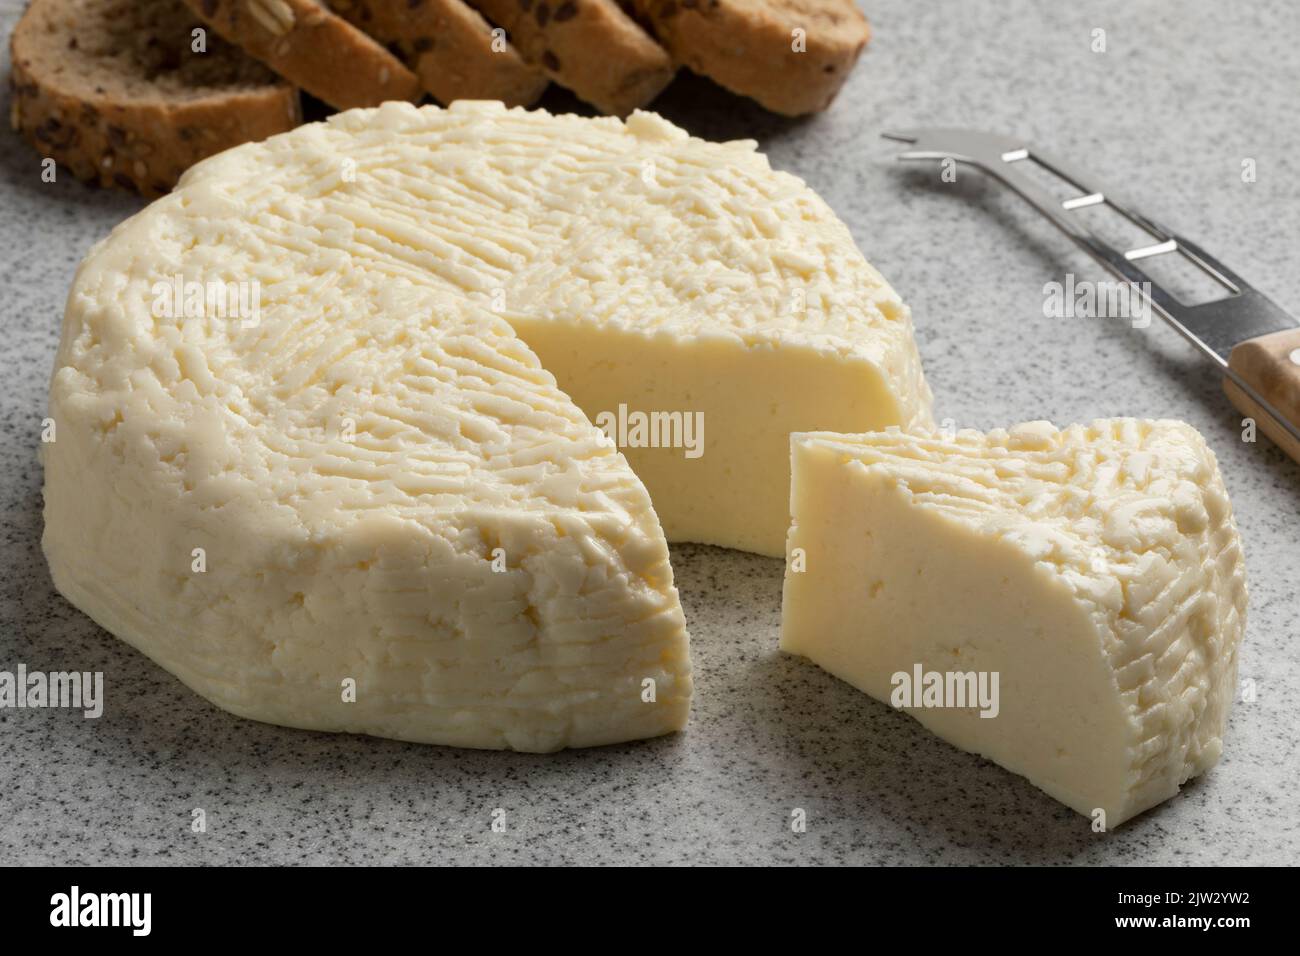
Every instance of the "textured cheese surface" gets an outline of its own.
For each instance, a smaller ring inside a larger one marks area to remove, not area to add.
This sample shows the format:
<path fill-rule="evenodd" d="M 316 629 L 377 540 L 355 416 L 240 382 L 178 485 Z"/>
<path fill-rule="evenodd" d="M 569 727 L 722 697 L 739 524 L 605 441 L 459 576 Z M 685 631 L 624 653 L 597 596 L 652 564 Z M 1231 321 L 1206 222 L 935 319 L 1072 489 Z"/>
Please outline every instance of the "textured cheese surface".
<path fill-rule="evenodd" d="M 791 547 L 806 552 L 807 572 L 787 570 L 782 643 L 874 695 L 889 701 L 891 675 L 920 663 L 926 671 L 1000 670 L 1001 713 L 989 720 L 969 711 L 913 709 L 914 716 L 949 740 L 1003 764 L 1084 814 L 1102 807 L 1111 826 L 1177 793 L 1179 785 L 1216 763 L 1232 698 L 1246 607 L 1243 556 L 1229 501 L 1213 455 L 1197 432 L 1181 422 L 1118 419 L 1059 429 L 1040 421 L 986 434 L 906 435 L 894 430 L 862 435 L 794 435 Z"/>
<path fill-rule="evenodd" d="M 663 501 L 686 536 L 778 550 L 786 523 L 789 414 L 821 428 L 796 401 L 784 410 L 770 378 L 750 382 L 752 372 L 786 353 L 793 374 L 833 381 L 863 426 L 928 420 L 928 402 L 904 306 L 858 253 L 842 224 L 797 179 L 772 172 L 750 144 L 703 144 L 652 115 L 594 121 L 464 102 L 445 110 L 396 104 L 352 112 L 214 157 L 190 170 L 176 191 L 117 228 L 83 263 L 70 296 L 49 401 L 58 439 L 45 448 L 46 552 L 57 587 L 87 613 L 227 710 L 273 722 L 471 746 L 545 750 L 650 736 L 682 727 L 690 696 L 687 638 L 660 525 L 643 483 L 551 375 L 581 379 L 600 408 L 704 409 L 715 442 L 695 461 L 675 449 L 645 450 L 643 479 L 687 496 Z M 257 322 L 206 315 L 156 315 L 157 288 L 176 278 L 188 283 L 257 283 Z"/>
<path fill-rule="evenodd" d="M 622 449 L 650 493 L 667 537 L 782 555 L 789 522 L 789 433 L 813 430 L 857 431 L 930 425 L 930 394 L 923 379 L 907 308 L 856 248 L 847 229 L 809 188 L 793 176 L 773 171 L 751 142 L 715 144 L 694 139 L 652 114 L 590 120 L 467 102 L 444 110 L 390 104 L 378 110 L 350 112 L 205 162 L 188 173 L 186 195 L 228 195 L 233 206 L 218 214 L 255 224 L 261 204 L 302 221 L 308 240 L 322 239 L 371 270 L 481 305 L 506 319 L 589 418 L 618 411 L 699 414 L 704 422 L 704 454 L 688 458 L 681 448 L 627 447 Z"/>

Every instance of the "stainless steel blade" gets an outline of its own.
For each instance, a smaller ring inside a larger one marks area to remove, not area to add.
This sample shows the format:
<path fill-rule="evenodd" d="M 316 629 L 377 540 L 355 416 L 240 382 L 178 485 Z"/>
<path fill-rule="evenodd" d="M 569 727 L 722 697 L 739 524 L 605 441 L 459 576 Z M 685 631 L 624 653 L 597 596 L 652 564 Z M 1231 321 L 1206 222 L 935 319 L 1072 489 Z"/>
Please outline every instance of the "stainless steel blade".
<path fill-rule="evenodd" d="M 1193 243 L 1120 202 L 1113 193 L 1090 185 L 1089 181 L 1018 138 L 962 129 L 940 128 L 885 132 L 884 137 L 913 145 L 898 157 L 907 160 L 952 160 L 978 168 L 1018 193 L 1116 277 L 1132 283 L 1160 316 L 1226 372 L 1231 348 L 1244 341 L 1297 326 L 1293 317 Z M 1154 255 L 1181 254 L 1225 288 L 1224 298 L 1195 305 L 1186 305 L 1152 279 L 1138 263 Z M 1103 241 L 1070 214 L 1073 209 L 1105 204 L 1153 237 L 1149 245 L 1121 251 Z M 1035 162 L 1078 190 L 1078 195 L 1062 202 L 1048 194 L 1016 165 L 1026 161 Z"/>

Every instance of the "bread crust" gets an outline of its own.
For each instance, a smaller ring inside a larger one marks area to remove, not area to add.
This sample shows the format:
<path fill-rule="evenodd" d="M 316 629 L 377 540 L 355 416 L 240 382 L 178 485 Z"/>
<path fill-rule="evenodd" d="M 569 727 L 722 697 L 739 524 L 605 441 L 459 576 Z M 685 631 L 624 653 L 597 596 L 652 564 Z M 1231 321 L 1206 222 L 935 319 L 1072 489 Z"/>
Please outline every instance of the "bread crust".
<path fill-rule="evenodd" d="M 471 0 L 489 20 L 505 29 L 526 60 L 538 67 L 555 82 L 603 112 L 623 117 L 653 100 L 670 82 L 676 70 L 671 57 L 613 0 Z"/>
<path fill-rule="evenodd" d="M 75 69 L 75 22 L 62 0 L 33 0 L 11 35 L 11 124 L 44 156 L 84 181 L 135 191 L 152 198 L 167 192 L 186 169 L 203 158 L 248 141 L 259 140 L 296 127 L 302 121 L 298 90 L 268 74 L 264 85 L 181 99 L 164 95 L 126 97 L 95 85 L 86 72 Z M 57 41 L 62 53 L 58 67 L 54 69 L 42 53 Z M 147 88 L 148 78 L 125 76 Z"/>
<path fill-rule="evenodd" d="M 316 0 L 184 0 L 189 7 L 226 40 L 236 44 L 294 84 L 336 109 L 375 106 L 387 100 L 418 101 L 423 93 L 418 78 L 389 51 Z"/>
<path fill-rule="evenodd" d="M 492 25 L 462 0 L 330 0 L 330 9 L 400 55 L 401 59 L 416 72 L 424 89 L 444 106 L 458 99 L 497 99 L 509 106 L 532 106 L 541 96 L 549 82 L 542 72 L 529 65 L 511 44 L 494 39 Z"/>
<path fill-rule="evenodd" d="M 642 22 L 648 23 L 656 37 L 680 63 L 733 91 L 753 99 L 771 111 L 787 115 L 801 115 L 826 109 L 836 96 L 870 37 L 870 25 L 852 0 L 626 0 Z M 804 49 L 798 52 L 796 30 L 803 30 Z"/>

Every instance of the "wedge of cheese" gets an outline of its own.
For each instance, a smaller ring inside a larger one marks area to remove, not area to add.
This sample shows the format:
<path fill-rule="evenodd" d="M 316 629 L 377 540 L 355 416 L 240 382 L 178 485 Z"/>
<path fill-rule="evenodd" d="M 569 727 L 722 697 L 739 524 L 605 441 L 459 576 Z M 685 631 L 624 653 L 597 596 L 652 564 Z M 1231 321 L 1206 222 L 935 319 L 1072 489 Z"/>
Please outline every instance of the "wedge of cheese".
<path fill-rule="evenodd" d="M 907 435 L 893 429 L 865 435 L 805 434 L 793 436 L 792 524 L 784 595 L 781 644 L 880 700 L 901 706 L 943 739 L 1003 765 L 1077 811 L 1115 825 L 1176 794 L 1181 784 L 1217 762 L 1234 687 L 1246 609 L 1243 556 L 1232 512 L 1214 456 L 1196 430 L 1180 422 L 1117 419 L 1059 430 L 1041 421 L 989 433 Z M 977 699 L 976 687 L 996 689 L 996 700 Z"/>
<path fill-rule="evenodd" d="M 468 746 L 547 750 L 650 736 L 682 727 L 690 696 L 687 638 L 659 517 L 671 536 L 779 553 L 787 524 L 788 432 L 801 427 L 872 427 L 929 421 L 929 403 L 904 306 L 856 250 L 846 229 L 800 181 L 771 170 L 750 144 L 704 144 L 654 116 L 590 120 L 463 102 L 445 110 L 390 103 L 230 151 L 191 168 L 177 189 L 116 229 L 83 263 L 69 299 L 49 400 L 58 438 L 44 447 L 47 555 L 56 585 L 71 601 L 225 709 L 271 722 Z M 675 447 L 630 447 L 626 459 L 587 416 L 693 412 L 704 419 L 702 455 Z"/>

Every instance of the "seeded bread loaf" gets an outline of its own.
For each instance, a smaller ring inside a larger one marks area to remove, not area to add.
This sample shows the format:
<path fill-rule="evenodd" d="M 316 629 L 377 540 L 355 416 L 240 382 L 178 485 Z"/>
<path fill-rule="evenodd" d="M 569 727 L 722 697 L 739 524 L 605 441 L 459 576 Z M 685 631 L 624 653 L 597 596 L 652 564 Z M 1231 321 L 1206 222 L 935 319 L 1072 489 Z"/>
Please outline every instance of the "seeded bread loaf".
<path fill-rule="evenodd" d="M 508 106 L 530 106 L 539 99 L 549 82 L 541 72 L 526 63 L 517 50 L 502 37 L 493 37 L 493 26 L 462 0 L 329 0 L 332 10 L 384 45 L 415 70 L 424 89 L 443 105 L 462 99 L 500 100 Z"/>
<path fill-rule="evenodd" d="M 189 7 L 222 36 L 303 89 L 336 109 L 371 106 L 393 99 L 415 101 L 422 97 L 419 79 L 383 46 L 326 8 L 319 0 L 185 0 Z"/>
<path fill-rule="evenodd" d="M 192 30 L 200 24 L 180 0 L 33 0 L 11 35 L 11 122 L 43 155 L 80 178 L 156 196 L 169 190 L 184 170 L 201 159 L 234 146 L 291 129 L 301 121 L 298 91 L 221 38 L 207 36 L 205 53 L 194 51 Z"/>
<path fill-rule="evenodd" d="M 739 94 L 750 97 L 772 111 L 788 115 L 800 115 L 825 109 L 837 94 L 871 35 L 868 22 L 852 0 L 625 0 L 678 62 Z"/>
<path fill-rule="evenodd" d="M 602 111 L 623 117 L 654 99 L 671 80 L 675 70 L 671 58 L 620 6 L 617 0 L 471 0 L 489 20 L 507 30 L 509 38 L 529 62 L 541 68 L 552 80 Z"/>

